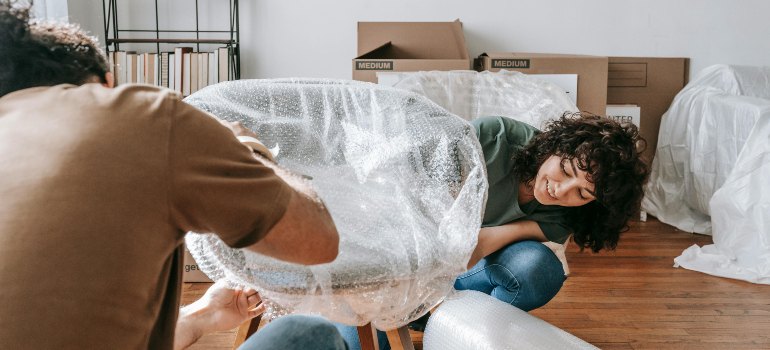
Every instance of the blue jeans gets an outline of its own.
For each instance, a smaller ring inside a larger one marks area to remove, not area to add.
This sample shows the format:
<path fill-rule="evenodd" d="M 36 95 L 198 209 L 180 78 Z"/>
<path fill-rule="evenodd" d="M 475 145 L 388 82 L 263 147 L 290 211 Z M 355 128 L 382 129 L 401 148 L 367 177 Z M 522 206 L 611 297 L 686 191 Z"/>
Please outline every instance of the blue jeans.
<path fill-rule="evenodd" d="M 471 269 L 458 277 L 455 283 L 455 290 L 475 290 L 485 293 L 525 311 L 534 310 L 546 304 L 557 294 L 566 279 L 563 267 L 560 261 L 550 249 L 541 243 L 533 241 L 521 241 L 509 245 L 485 257 Z"/>
<path fill-rule="evenodd" d="M 332 323 L 324 318 L 316 316 L 298 315 L 290 315 L 276 319 L 250 337 L 237 349 L 242 350 L 290 350 L 295 349 L 300 350 L 348 350 L 349 348 L 345 341 Z"/>

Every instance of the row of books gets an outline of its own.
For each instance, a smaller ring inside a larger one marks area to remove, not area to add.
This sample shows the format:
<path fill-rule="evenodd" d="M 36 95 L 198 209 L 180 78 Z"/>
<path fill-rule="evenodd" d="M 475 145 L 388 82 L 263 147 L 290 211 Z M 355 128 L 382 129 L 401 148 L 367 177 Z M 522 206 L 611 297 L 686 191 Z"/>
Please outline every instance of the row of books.
<path fill-rule="evenodd" d="M 116 85 L 132 83 L 141 83 L 166 87 L 180 92 L 183 96 L 187 96 L 209 85 L 229 80 L 228 51 L 227 47 L 218 48 L 215 52 L 195 52 L 189 47 L 177 47 L 173 52 L 151 53 L 138 54 L 132 51 L 124 51 L 110 52 L 109 58 L 111 70 L 115 77 Z"/>

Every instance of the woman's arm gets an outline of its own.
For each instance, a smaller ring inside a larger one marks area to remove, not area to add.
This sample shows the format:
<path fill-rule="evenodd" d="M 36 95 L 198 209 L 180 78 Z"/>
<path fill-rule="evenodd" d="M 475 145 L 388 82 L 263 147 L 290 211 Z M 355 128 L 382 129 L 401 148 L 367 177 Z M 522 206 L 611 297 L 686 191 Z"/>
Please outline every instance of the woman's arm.
<path fill-rule="evenodd" d="M 531 240 L 543 242 L 548 241 L 539 226 L 535 221 L 527 220 L 519 220 L 501 226 L 487 227 L 481 228 L 478 238 L 478 243 L 472 255 L 467 268 L 469 269 L 476 265 L 482 258 L 514 242 L 526 240 Z"/>

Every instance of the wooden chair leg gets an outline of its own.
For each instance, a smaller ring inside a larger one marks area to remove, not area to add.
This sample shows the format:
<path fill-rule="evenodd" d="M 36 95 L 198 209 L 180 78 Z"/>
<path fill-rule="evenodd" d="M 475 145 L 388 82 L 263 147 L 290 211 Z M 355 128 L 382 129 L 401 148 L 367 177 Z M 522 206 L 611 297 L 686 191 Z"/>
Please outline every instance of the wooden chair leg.
<path fill-rule="evenodd" d="M 403 326 L 395 330 L 387 331 L 386 334 L 392 350 L 414 350 L 414 346 L 411 339 L 409 331 L 407 326 Z"/>
<path fill-rule="evenodd" d="M 379 346 L 377 338 L 376 329 L 369 323 L 363 326 L 357 327 L 360 342 L 362 350 L 379 350 Z"/>
<path fill-rule="evenodd" d="M 234 344 L 232 349 L 235 350 L 239 347 L 251 336 L 258 330 L 262 318 L 262 314 L 250 320 L 245 322 L 239 327 L 236 335 Z"/>

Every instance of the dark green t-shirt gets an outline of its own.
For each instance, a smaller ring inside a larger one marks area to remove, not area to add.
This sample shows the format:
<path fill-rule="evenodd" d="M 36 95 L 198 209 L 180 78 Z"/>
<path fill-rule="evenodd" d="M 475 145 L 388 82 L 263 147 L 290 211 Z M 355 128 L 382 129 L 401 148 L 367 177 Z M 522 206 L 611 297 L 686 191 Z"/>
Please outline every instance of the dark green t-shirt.
<path fill-rule="evenodd" d="M 560 244 L 564 243 L 573 231 L 565 223 L 566 208 L 554 205 L 543 205 L 535 199 L 528 203 L 520 206 L 518 202 L 518 190 L 519 180 L 518 176 L 512 173 L 513 164 L 512 159 L 513 154 L 525 146 L 539 132 L 536 128 L 524 123 L 509 118 L 490 116 L 470 121 L 475 129 L 484 153 L 489 185 L 489 192 L 482 227 L 498 226 L 520 219 L 536 221 L 547 239 Z"/>

